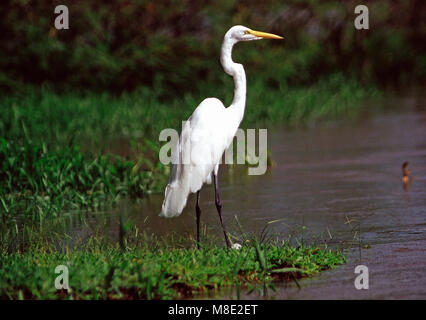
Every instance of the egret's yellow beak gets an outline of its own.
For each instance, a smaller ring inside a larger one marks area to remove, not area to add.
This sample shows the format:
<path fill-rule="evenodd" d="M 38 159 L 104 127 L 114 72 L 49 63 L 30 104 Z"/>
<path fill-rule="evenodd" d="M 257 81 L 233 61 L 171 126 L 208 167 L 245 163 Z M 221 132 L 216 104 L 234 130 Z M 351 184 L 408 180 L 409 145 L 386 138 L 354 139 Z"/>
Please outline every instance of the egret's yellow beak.
<path fill-rule="evenodd" d="M 246 32 L 247 34 L 251 34 L 257 37 L 259 37 L 267 39 L 283 39 L 283 37 L 274 34 L 263 32 L 251 30 L 247 30 Z"/>

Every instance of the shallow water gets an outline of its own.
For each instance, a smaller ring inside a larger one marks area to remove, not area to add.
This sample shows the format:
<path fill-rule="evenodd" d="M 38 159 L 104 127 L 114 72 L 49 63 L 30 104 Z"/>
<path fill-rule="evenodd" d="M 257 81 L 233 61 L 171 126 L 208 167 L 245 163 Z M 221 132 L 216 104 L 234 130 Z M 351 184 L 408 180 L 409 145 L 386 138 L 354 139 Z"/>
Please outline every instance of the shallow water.
<path fill-rule="evenodd" d="M 328 271 L 314 278 L 300 281 L 301 289 L 293 285 L 286 288 L 280 288 L 276 298 L 304 299 L 349 298 L 426 298 L 426 123 L 425 100 L 402 99 L 391 103 L 400 103 L 402 107 L 391 112 L 366 118 L 354 123 L 341 123 L 335 126 L 272 135 L 272 151 L 281 157 L 276 158 L 277 164 L 268 182 L 258 190 L 264 199 L 282 199 L 279 203 L 263 205 L 270 218 L 278 218 L 282 214 L 295 223 L 303 217 L 303 222 L 313 234 L 329 230 L 334 240 L 348 243 L 352 235 L 354 240 L 346 251 L 348 262 L 336 270 Z M 355 267 L 361 263 L 369 268 L 369 290 L 355 290 Z M 407 160 L 414 179 L 405 192 L 401 179 L 401 164 Z M 352 230 L 348 232 L 348 225 L 352 225 Z"/>
<path fill-rule="evenodd" d="M 245 230 L 259 232 L 268 221 L 281 219 L 272 226 L 283 238 L 307 242 L 326 243 L 344 248 L 348 259 L 347 264 L 321 274 L 313 278 L 300 281 L 301 289 L 292 284 L 278 287 L 278 291 L 268 297 L 277 299 L 370 298 L 426 298 L 426 98 L 421 96 L 412 96 L 383 101 L 388 111 L 377 113 L 368 113 L 356 120 L 335 122 L 316 127 L 291 130 L 273 128 L 268 131 L 268 147 L 271 151 L 274 164 L 264 176 L 248 176 L 246 167 L 236 167 L 220 170 L 220 187 L 225 222 L 233 229 L 236 215 Z M 160 211 L 163 194 L 150 196 L 138 205 L 122 204 L 116 211 L 126 213 L 141 230 L 158 235 L 165 235 L 173 231 L 184 236 L 192 236 L 195 232 L 195 197 L 191 196 L 181 217 L 173 219 L 164 219 L 157 216 Z M 220 235 L 219 221 L 215 207 L 212 186 L 205 186 L 201 194 L 202 222 L 207 233 Z M 369 290 L 355 290 L 355 267 L 361 263 L 369 268 Z M 409 168 L 415 178 L 405 191 L 403 187 L 401 164 L 409 160 Z M 259 298 L 255 294 L 241 298 Z M 116 235 L 116 228 L 111 230 L 112 236 Z"/>

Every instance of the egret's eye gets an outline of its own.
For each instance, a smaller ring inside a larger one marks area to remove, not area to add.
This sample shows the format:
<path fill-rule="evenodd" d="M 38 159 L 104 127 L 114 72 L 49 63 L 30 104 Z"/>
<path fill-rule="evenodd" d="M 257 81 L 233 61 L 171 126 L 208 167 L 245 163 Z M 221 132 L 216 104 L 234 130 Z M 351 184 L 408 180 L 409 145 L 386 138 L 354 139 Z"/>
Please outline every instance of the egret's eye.
<path fill-rule="evenodd" d="M 245 35 L 250 34 L 250 30 L 247 30 L 243 32 L 245 33 L 243 34 L 247 34 Z"/>

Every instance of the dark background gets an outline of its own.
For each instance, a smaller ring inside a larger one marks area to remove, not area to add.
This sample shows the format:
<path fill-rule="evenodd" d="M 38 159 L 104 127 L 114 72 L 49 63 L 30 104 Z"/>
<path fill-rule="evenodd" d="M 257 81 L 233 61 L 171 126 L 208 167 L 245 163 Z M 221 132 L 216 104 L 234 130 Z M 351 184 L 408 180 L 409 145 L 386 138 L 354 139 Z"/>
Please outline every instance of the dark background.
<path fill-rule="evenodd" d="M 422 0 L 400 1 L 312 1 L 308 0 L 204 1 L 181 0 L 177 1 L 89 1 L 7 0 L 2 2 L 0 14 L 0 90 L 7 93 L 15 92 L 26 86 L 46 86 L 57 92 L 69 90 L 122 92 L 148 86 L 165 98 L 178 96 L 197 89 L 199 83 L 220 84 L 224 75 L 218 63 L 219 50 L 224 33 L 234 24 L 243 24 L 253 29 L 285 35 L 285 45 L 276 41 L 265 41 L 255 46 L 243 44 L 234 54 L 234 60 L 244 62 L 249 75 L 251 70 L 271 88 L 283 83 L 290 85 L 303 85 L 315 82 L 322 76 L 339 71 L 364 83 L 401 85 L 423 81 L 426 77 L 426 2 Z M 367 5 L 370 13 L 370 29 L 357 31 L 354 27 L 354 8 L 359 4 Z M 68 5 L 70 30 L 56 30 L 54 26 L 54 7 L 60 4 Z"/>

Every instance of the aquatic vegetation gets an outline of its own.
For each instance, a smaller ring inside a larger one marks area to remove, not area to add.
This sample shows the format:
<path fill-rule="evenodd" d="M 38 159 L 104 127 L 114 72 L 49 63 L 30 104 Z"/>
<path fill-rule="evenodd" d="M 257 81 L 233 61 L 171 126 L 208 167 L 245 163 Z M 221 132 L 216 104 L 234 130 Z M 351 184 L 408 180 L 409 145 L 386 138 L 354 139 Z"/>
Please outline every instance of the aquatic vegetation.
<path fill-rule="evenodd" d="M 311 276 L 325 269 L 331 269 L 346 261 L 342 253 L 325 247 L 302 246 L 292 247 L 284 242 L 259 243 L 254 239 L 245 242 L 238 251 L 205 243 L 198 249 L 194 246 L 185 249 L 178 245 L 166 246 L 158 242 L 146 242 L 136 245 L 130 241 L 123 247 L 117 244 L 109 244 L 97 238 L 90 238 L 77 247 L 59 252 L 50 245 L 38 246 L 37 250 L 28 248 L 22 252 L 7 253 L 3 251 L 0 256 L 0 298 L 7 299 L 163 299 L 195 297 L 213 292 L 219 293 L 223 290 L 238 285 L 238 291 L 243 287 L 249 292 L 257 289 L 262 291 L 274 288 L 277 281 L 292 281 L 297 278 Z M 66 265 L 69 270 L 69 291 L 57 290 L 54 285 L 54 280 L 59 275 L 54 272 L 57 265 Z"/>
<path fill-rule="evenodd" d="M 0 200 L 1 216 L 4 220 L 18 215 L 19 217 L 40 220 L 47 218 L 57 217 L 62 211 L 85 209 L 98 210 L 123 198 L 139 198 L 155 189 L 158 184 L 164 183 L 161 179 L 161 174 L 154 180 L 157 167 L 153 167 L 148 170 L 139 170 L 136 163 L 129 161 L 117 156 L 111 156 L 84 154 L 80 152 L 78 147 L 72 146 L 53 151 L 49 150 L 46 144 L 36 144 L 29 141 L 17 145 L 0 137 Z"/>

